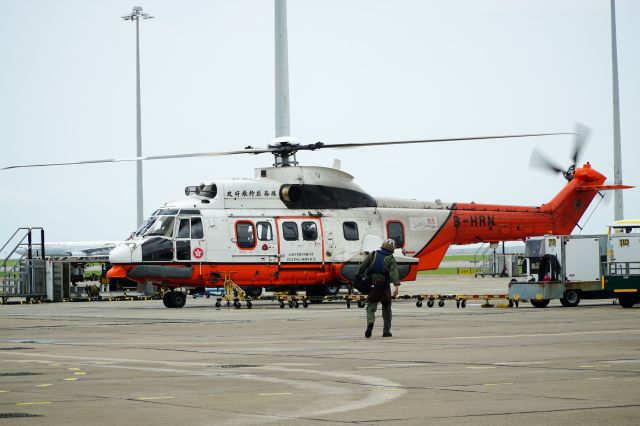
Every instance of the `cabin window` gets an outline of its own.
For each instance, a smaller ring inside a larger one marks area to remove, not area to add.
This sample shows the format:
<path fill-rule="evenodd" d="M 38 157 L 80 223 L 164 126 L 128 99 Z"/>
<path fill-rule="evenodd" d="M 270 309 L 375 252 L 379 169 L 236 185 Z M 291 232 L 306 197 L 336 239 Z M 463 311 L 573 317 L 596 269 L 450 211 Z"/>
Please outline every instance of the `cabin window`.
<path fill-rule="evenodd" d="M 303 239 L 305 241 L 313 241 L 317 240 L 318 236 L 318 232 L 317 225 L 315 222 L 302 222 L 301 226 Z"/>
<path fill-rule="evenodd" d="M 202 219 L 199 217 L 192 217 L 191 220 L 191 238 L 194 239 L 203 239 L 204 237 L 203 232 Z"/>
<path fill-rule="evenodd" d="M 296 241 L 299 239 L 298 236 L 298 228 L 296 223 L 294 222 L 283 222 L 282 225 L 282 230 L 283 238 L 287 241 Z"/>
<path fill-rule="evenodd" d="M 182 218 L 179 222 L 178 232 L 177 237 L 179 239 L 186 239 L 190 238 L 190 220 L 187 218 Z"/>
<path fill-rule="evenodd" d="M 344 222 L 343 225 L 343 232 L 345 240 L 350 241 L 355 241 L 359 240 L 359 235 L 357 223 L 353 222 Z"/>
<path fill-rule="evenodd" d="M 268 222 L 259 222 L 255 225 L 257 226 L 257 231 L 258 239 L 261 241 L 272 241 L 273 239 L 272 228 L 270 223 Z"/>
<path fill-rule="evenodd" d="M 387 238 L 394 240 L 396 244 L 396 248 L 400 248 L 404 247 L 405 241 L 404 231 L 403 224 L 400 222 L 394 221 L 396 222 L 387 222 Z"/>
<path fill-rule="evenodd" d="M 244 221 L 240 221 L 242 222 L 237 222 L 235 226 L 236 230 L 236 234 L 237 244 L 239 248 L 244 249 L 250 249 L 254 248 L 256 243 L 255 238 L 254 226 L 252 222 Z"/>

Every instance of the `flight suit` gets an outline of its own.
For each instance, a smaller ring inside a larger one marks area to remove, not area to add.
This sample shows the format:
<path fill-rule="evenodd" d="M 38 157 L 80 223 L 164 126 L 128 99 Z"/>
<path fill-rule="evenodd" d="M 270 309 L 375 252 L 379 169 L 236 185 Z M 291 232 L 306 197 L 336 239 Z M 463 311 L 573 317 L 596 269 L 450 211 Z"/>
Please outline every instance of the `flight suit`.
<path fill-rule="evenodd" d="M 359 275 L 365 273 L 375 262 L 376 256 L 386 256 L 383 263 L 384 267 L 384 273 L 374 272 L 370 272 L 371 282 L 375 285 L 368 295 L 367 316 L 367 325 L 375 323 L 375 314 L 378 303 L 382 303 L 382 315 L 384 323 L 383 330 L 383 335 L 390 335 L 392 315 L 391 306 L 392 298 L 389 284 L 400 285 L 397 263 L 390 251 L 380 249 L 369 254 L 360 266 L 358 273 Z"/>

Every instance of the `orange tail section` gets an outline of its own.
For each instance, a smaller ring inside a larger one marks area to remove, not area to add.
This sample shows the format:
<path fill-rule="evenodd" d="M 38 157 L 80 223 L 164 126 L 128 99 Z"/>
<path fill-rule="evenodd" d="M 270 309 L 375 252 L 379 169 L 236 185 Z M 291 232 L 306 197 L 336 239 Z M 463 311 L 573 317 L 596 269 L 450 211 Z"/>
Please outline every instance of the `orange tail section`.
<path fill-rule="evenodd" d="M 419 270 L 437 269 L 448 248 L 452 244 L 460 245 L 484 242 L 492 242 L 522 240 L 527 237 L 548 234 L 557 234 L 566 235 L 571 233 L 600 189 L 613 189 L 602 185 L 606 178 L 587 163 L 582 167 L 576 170 L 571 181 L 548 203 L 538 207 L 458 203 L 453 206 L 450 216 L 437 233 L 416 255 L 420 259 Z"/>

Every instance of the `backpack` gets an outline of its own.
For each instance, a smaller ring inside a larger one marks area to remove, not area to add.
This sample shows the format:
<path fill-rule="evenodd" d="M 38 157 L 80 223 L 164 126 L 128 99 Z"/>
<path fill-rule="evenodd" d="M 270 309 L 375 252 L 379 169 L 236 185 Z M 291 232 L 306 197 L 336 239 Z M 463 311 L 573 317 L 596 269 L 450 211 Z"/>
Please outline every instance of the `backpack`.
<path fill-rule="evenodd" d="M 355 288 L 362 294 L 369 294 L 373 290 L 380 290 L 387 284 L 388 276 L 388 272 L 384 266 L 384 261 L 389 254 L 383 253 L 380 251 L 375 251 L 374 258 L 372 263 L 363 274 L 358 274 L 354 277 L 353 286 Z M 385 281 L 375 281 L 370 278 L 372 273 L 380 274 L 385 276 Z"/>

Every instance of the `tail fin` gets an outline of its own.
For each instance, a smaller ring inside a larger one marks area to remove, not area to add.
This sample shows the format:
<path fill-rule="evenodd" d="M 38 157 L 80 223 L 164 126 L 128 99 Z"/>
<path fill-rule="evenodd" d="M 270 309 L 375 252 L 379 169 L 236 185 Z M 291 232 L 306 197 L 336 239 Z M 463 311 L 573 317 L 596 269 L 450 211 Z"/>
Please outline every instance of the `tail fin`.
<path fill-rule="evenodd" d="M 587 163 L 583 167 L 575 170 L 572 180 L 548 203 L 540 207 L 542 212 L 551 213 L 552 217 L 552 225 L 553 233 L 561 235 L 569 235 L 575 227 L 589 206 L 594 197 L 598 194 L 599 190 L 611 188 L 602 186 L 606 179 L 604 175 L 591 168 L 591 164 Z"/>

